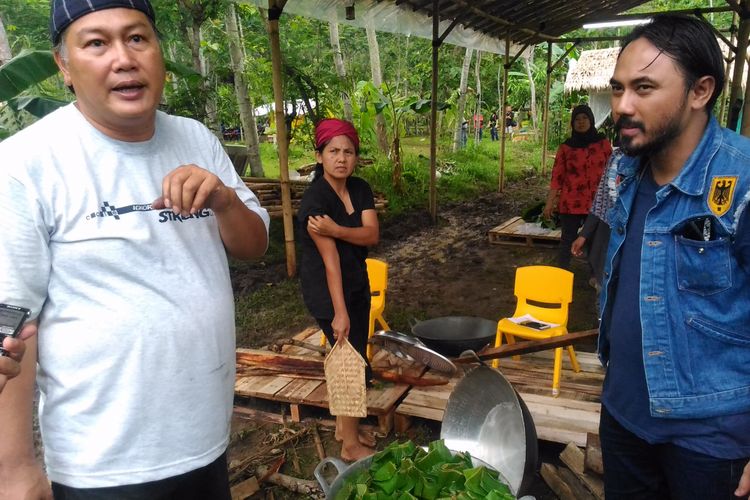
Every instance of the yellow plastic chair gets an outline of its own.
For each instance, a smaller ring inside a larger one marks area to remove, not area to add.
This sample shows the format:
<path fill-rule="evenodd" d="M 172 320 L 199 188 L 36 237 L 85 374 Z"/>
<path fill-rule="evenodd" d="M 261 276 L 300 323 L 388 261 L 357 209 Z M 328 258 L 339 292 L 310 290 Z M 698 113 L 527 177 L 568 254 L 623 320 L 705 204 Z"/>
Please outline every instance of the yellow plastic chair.
<path fill-rule="evenodd" d="M 573 273 L 560 268 L 548 266 L 527 266 L 516 269 L 514 293 L 517 299 L 517 303 L 513 318 L 529 315 L 540 321 L 560 325 L 541 330 L 518 324 L 505 317 L 498 322 L 495 345 L 500 347 L 504 335 L 509 344 L 513 344 L 516 337 L 533 340 L 538 340 L 567 334 L 568 313 L 573 291 Z M 555 348 L 552 390 L 552 395 L 558 397 L 563 348 Z M 570 344 L 566 349 L 574 372 L 580 372 L 580 367 L 573 348 Z M 497 368 L 499 360 L 493 360 L 493 367 Z M 513 356 L 517 360 L 521 357 Z"/>
<path fill-rule="evenodd" d="M 388 267 L 387 263 L 381 260 L 367 257 L 366 261 L 368 277 L 371 294 L 371 305 L 370 309 L 368 339 L 372 336 L 375 330 L 375 322 L 377 321 L 383 330 L 389 330 L 390 328 L 383 316 L 387 286 Z M 367 351 L 368 360 L 372 358 L 372 346 L 368 344 Z M 321 347 L 326 345 L 326 337 L 322 333 L 320 343 Z"/>

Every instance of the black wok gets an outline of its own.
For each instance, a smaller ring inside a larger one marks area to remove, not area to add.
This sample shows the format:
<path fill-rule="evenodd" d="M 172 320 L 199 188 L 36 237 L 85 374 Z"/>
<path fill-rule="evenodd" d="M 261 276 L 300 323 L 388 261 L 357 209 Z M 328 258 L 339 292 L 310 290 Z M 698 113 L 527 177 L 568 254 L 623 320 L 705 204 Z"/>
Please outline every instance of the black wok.
<path fill-rule="evenodd" d="M 496 334 L 497 322 L 478 317 L 460 316 L 448 316 L 422 321 L 417 321 L 412 324 L 412 333 L 430 348 L 445 356 L 456 357 L 466 350 L 478 351 L 488 345 L 493 345 Z"/>

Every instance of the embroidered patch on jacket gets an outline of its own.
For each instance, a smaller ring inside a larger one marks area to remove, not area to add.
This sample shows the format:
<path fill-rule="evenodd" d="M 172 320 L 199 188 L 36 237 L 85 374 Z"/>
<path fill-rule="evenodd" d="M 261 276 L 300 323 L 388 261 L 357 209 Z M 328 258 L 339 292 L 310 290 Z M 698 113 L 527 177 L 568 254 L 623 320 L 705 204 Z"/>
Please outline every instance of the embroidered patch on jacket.
<path fill-rule="evenodd" d="M 737 176 L 719 176 L 713 178 L 710 189 L 708 194 L 707 203 L 710 209 L 715 215 L 720 216 L 724 215 L 731 206 L 737 179 Z"/>

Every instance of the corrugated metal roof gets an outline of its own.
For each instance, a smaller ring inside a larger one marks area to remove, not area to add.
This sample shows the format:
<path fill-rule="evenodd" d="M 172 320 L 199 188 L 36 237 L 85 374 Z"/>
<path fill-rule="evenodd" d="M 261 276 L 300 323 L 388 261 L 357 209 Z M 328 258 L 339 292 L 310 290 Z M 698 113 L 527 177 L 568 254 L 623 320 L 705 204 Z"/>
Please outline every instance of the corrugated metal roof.
<path fill-rule="evenodd" d="M 438 0 L 438 9 L 440 20 L 451 21 L 455 19 L 465 28 L 479 32 L 495 38 L 503 39 L 509 35 L 512 42 L 519 44 L 535 44 L 555 39 L 588 23 L 611 19 L 620 13 L 647 2 L 643 0 L 602 0 L 598 1 L 586 0 Z M 379 3 L 392 3 L 402 9 L 407 9 L 431 17 L 433 13 L 433 0 L 379 0 Z"/>

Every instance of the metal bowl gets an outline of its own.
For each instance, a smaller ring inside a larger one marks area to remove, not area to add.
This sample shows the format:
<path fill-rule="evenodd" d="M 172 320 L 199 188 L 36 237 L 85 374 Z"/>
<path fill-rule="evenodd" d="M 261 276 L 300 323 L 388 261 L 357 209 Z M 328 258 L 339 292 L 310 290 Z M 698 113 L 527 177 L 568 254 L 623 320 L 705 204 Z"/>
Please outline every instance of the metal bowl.
<path fill-rule="evenodd" d="M 449 397 L 444 413 L 441 430 L 441 437 L 449 449 L 467 450 L 472 456 L 484 461 L 506 478 L 512 490 L 521 496 L 529 491 L 537 466 L 538 453 L 536 432 L 533 420 L 525 404 L 507 379 L 497 370 L 484 366 L 479 366 L 468 373 L 458 382 Z"/>
<path fill-rule="evenodd" d="M 348 479 L 362 470 L 370 467 L 374 455 L 370 455 L 355 462 L 349 465 L 337 458 L 329 457 L 323 459 L 316 467 L 313 473 L 327 499 L 333 499 Z M 323 475 L 323 471 L 328 464 L 332 465 L 337 469 L 337 474 L 330 484 Z M 484 466 L 489 469 L 494 469 L 491 465 L 481 460 L 476 458 L 472 454 L 472 462 L 475 467 Z M 499 472 L 499 479 L 504 483 L 509 484 L 507 479 L 504 478 L 502 472 Z M 510 484 L 511 493 L 515 491 Z M 455 456 L 457 451 L 451 450 Z"/>

